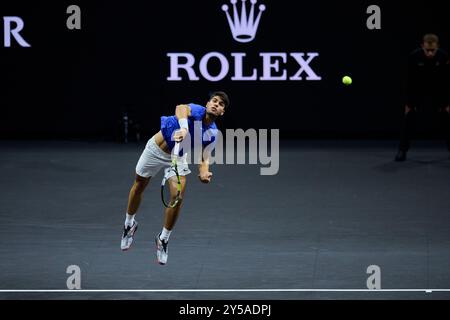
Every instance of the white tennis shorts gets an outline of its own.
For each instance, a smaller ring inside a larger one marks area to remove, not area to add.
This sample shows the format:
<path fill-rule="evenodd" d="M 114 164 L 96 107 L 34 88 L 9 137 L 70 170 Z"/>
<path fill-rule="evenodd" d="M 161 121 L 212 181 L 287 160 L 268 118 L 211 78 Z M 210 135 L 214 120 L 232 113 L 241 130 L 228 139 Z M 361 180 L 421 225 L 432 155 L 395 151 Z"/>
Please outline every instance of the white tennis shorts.
<path fill-rule="evenodd" d="M 170 170 L 171 162 L 171 155 L 163 151 L 156 143 L 153 137 L 147 142 L 145 149 L 141 155 L 136 167 L 136 174 L 145 178 L 152 177 L 156 176 L 159 171 L 163 168 L 165 169 L 165 176 L 167 179 L 175 175 L 174 170 Z M 179 157 L 177 162 L 178 172 L 180 176 L 186 176 L 191 172 L 188 166 L 187 160 L 187 152 L 183 156 Z"/>

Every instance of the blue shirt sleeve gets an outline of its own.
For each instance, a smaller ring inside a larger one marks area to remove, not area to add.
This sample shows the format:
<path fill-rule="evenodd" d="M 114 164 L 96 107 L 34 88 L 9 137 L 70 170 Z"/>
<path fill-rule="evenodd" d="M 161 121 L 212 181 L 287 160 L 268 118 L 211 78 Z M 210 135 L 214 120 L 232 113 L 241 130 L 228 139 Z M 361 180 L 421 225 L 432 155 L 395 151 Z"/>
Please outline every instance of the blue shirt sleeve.
<path fill-rule="evenodd" d="M 206 108 L 200 105 L 199 105 L 191 103 L 189 105 L 191 109 L 191 114 L 189 118 L 190 120 L 197 121 L 201 121 L 203 118 L 206 112 Z"/>

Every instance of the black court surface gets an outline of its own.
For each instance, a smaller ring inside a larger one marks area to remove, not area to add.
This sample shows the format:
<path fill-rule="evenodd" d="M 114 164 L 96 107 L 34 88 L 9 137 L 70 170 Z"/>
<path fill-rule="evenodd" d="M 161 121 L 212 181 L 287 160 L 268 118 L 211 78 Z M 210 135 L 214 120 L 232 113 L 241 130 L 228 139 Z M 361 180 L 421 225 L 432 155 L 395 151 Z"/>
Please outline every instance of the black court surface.
<path fill-rule="evenodd" d="M 46 142 L 4 141 L 0 143 L 0 299 L 329 299 L 448 299 L 450 286 L 450 156 L 440 142 L 417 142 L 405 163 L 393 162 L 397 141 L 317 141 L 281 142 L 279 173 L 272 176 L 260 176 L 261 165 L 212 165 L 213 181 L 208 186 L 198 182 L 196 166 L 191 165 L 184 206 L 170 240 L 168 265 L 162 267 L 156 263 L 154 238 L 162 226 L 163 210 L 159 193 L 161 173 L 150 182 L 137 217 L 140 224 L 133 247 L 127 252 L 120 251 L 120 240 L 129 189 L 133 180 L 134 168 L 144 144 L 93 143 L 68 141 Z M 81 290 L 66 291 L 70 266 L 79 267 Z M 379 290 L 368 292 L 368 278 L 375 267 L 379 268 Z"/>

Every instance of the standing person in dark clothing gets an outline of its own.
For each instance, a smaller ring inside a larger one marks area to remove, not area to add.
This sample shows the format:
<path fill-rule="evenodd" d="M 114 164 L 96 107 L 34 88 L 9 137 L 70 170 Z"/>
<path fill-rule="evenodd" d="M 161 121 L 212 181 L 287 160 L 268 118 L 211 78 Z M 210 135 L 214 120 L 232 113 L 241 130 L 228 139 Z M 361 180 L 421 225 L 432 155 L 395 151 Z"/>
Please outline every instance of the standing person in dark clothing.
<path fill-rule="evenodd" d="M 420 47 L 412 52 L 409 57 L 408 64 L 407 91 L 407 102 L 405 106 L 405 113 L 398 153 L 395 158 L 395 161 L 405 161 L 407 153 L 410 147 L 410 141 L 415 128 L 417 119 L 421 116 L 421 118 L 426 118 L 439 116 L 441 129 L 446 141 L 448 150 L 450 151 L 450 103 L 449 98 L 450 84 L 449 67 L 450 69 L 448 53 L 439 48 L 439 38 L 434 34 L 426 34 Z"/>

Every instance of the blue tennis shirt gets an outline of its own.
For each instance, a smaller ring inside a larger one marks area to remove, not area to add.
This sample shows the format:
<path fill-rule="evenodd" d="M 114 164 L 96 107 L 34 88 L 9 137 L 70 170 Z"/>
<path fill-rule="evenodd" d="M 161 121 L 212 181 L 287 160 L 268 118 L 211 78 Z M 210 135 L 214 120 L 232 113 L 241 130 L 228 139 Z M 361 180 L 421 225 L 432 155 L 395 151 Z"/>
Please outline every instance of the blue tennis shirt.
<path fill-rule="evenodd" d="M 202 121 L 206 113 L 206 108 L 200 105 L 191 103 L 187 105 L 189 105 L 191 109 L 191 114 L 188 118 L 189 131 L 191 142 L 191 148 L 194 148 L 194 139 L 201 139 L 201 143 L 204 148 L 216 140 L 217 133 L 218 130 L 215 121 L 208 125 L 205 125 Z M 174 132 L 180 129 L 179 125 L 178 120 L 175 115 L 173 116 L 161 116 L 161 131 L 166 142 L 171 150 L 172 150 L 176 142 L 173 139 Z M 193 125 L 196 121 L 198 125 Z"/>

